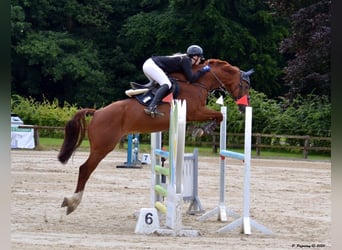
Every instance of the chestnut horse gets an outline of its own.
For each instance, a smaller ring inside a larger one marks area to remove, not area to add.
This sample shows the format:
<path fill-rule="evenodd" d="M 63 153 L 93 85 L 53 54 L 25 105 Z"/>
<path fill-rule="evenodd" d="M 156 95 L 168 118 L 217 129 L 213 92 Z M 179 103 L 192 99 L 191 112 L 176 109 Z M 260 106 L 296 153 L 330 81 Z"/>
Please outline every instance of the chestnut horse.
<path fill-rule="evenodd" d="M 80 203 L 87 180 L 103 158 L 116 147 L 120 140 L 123 136 L 132 133 L 148 133 L 167 130 L 169 126 L 169 119 L 170 105 L 167 103 L 162 104 L 157 108 L 166 115 L 162 117 L 153 118 L 145 114 L 143 105 L 138 102 L 134 97 L 114 102 L 105 107 L 98 110 L 86 108 L 79 110 L 65 126 L 65 131 L 64 140 L 59 153 L 58 158 L 61 163 L 66 164 L 73 153 L 79 146 L 87 133 L 90 145 L 90 152 L 88 158 L 79 168 L 78 182 L 75 191 L 71 197 L 67 197 L 63 199 L 62 207 L 67 207 L 67 215 L 75 210 Z M 201 122 L 208 121 L 212 124 L 218 125 L 223 118 L 221 112 L 212 110 L 206 107 L 206 102 L 208 93 L 216 89 L 222 89 L 230 92 L 231 96 L 236 100 L 246 95 L 249 96 L 249 90 L 250 86 L 249 75 L 254 72 L 251 70 L 247 72 L 241 71 L 238 67 L 230 65 L 228 62 L 216 59 L 211 59 L 200 65 L 194 66 L 193 71 L 197 70 L 205 65 L 210 65 L 211 70 L 201 77 L 197 83 L 190 83 L 186 81 L 184 75 L 179 73 L 171 75 L 179 81 L 179 94 L 177 99 L 185 99 L 187 103 L 187 121 L 196 121 Z M 93 116 L 87 125 L 85 115 L 91 115 Z"/>

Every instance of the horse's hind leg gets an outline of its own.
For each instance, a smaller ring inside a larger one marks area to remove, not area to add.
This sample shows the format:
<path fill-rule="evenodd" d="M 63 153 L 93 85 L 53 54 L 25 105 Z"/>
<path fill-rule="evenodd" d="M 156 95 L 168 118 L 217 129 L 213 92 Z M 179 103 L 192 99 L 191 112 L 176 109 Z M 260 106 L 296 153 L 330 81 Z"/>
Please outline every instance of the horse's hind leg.
<path fill-rule="evenodd" d="M 111 150 L 107 151 L 109 152 L 93 153 L 91 152 L 86 162 L 81 165 L 79 169 L 79 172 L 77 185 L 76 189 L 74 193 L 71 197 L 65 197 L 61 206 L 62 207 L 67 207 L 66 215 L 67 213 L 67 215 L 74 211 L 80 203 L 82 199 L 83 192 L 87 181 L 89 178 L 91 174 L 95 169 L 99 163 Z"/>
<path fill-rule="evenodd" d="M 81 192 L 75 193 L 70 197 L 64 197 L 64 199 L 62 203 L 61 207 L 67 207 L 66 215 L 67 213 L 67 215 L 74 211 L 80 203 L 82 198 L 83 192 L 82 190 Z"/>
<path fill-rule="evenodd" d="M 95 113 L 92 119 L 88 125 L 88 135 L 90 146 L 90 153 L 88 158 L 79 168 L 79 172 L 77 185 L 74 194 L 70 197 L 64 198 L 62 205 L 62 207 L 67 207 L 67 214 L 69 214 L 75 210 L 81 201 L 85 186 L 89 178 L 92 173 L 96 168 L 100 162 L 107 154 L 113 150 L 123 135 L 122 126 L 122 107 L 117 107 L 119 108 L 113 111 L 109 108 L 100 110 Z"/>

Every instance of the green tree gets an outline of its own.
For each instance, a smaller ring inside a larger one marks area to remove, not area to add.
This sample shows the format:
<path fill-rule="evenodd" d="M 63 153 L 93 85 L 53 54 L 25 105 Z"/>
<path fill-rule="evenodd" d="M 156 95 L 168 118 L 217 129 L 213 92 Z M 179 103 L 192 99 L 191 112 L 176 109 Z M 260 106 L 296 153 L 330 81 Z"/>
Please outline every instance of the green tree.
<path fill-rule="evenodd" d="M 34 32 L 30 33 L 17 45 L 15 50 L 18 60 L 12 64 L 16 66 L 14 70 L 19 73 L 22 78 L 18 76 L 16 84 L 12 89 L 19 94 L 27 94 L 33 97 L 41 99 L 43 94 L 49 99 L 57 98 L 62 101 L 69 100 L 81 106 L 92 103 L 101 105 L 103 101 L 101 97 L 101 91 L 105 82 L 105 76 L 100 67 L 96 51 L 93 47 L 92 42 L 87 42 L 80 40 L 72 39 L 69 34 L 48 31 L 46 32 Z M 16 62 L 26 65 L 23 67 L 19 67 Z"/>
<path fill-rule="evenodd" d="M 279 44 L 291 35 L 288 29 L 291 20 L 273 11 L 277 3 L 285 4 L 285 10 L 292 8 L 290 13 L 302 6 L 319 1 L 290 1 L 289 5 L 282 1 L 274 0 L 271 6 L 261 0 L 230 0 L 226 1 L 214 0 L 145 0 L 141 1 L 125 0 L 115 1 L 105 0 L 93 1 L 63 0 L 59 1 L 45 0 L 11 0 L 12 50 L 12 92 L 25 96 L 32 96 L 39 100 L 43 100 L 43 95 L 51 101 L 56 97 L 61 103 L 65 100 L 80 106 L 103 106 L 114 100 L 125 98 L 124 90 L 129 87 L 129 81 L 146 81 L 141 68 L 144 60 L 154 54 L 168 54 L 185 51 L 190 44 L 198 44 L 204 47 L 206 58 L 220 58 L 238 66 L 243 70 L 254 68 L 256 72 L 252 76 L 252 87 L 270 97 L 276 97 L 286 92 L 283 78 L 285 74 L 281 71 L 286 65 L 288 59 L 294 59 L 295 50 L 279 53 Z M 315 74 L 308 78 L 312 80 L 324 75 L 317 71 L 320 75 Z M 315 44 L 307 44 L 320 53 Z M 316 55 L 311 59 L 316 60 Z"/>
<path fill-rule="evenodd" d="M 37 0 L 35 1 L 12 1 L 12 16 L 11 20 L 12 26 L 12 92 L 36 98 L 41 101 L 45 97 L 52 101 L 55 97 L 62 101 L 67 100 L 80 106 L 102 106 L 106 101 L 103 94 L 107 92 L 106 86 L 107 82 L 105 73 L 102 68 L 101 59 L 99 55 L 99 48 L 95 39 L 91 39 L 91 35 L 99 34 L 108 28 L 109 23 L 106 17 L 111 12 L 111 7 L 106 0 L 96 4 L 91 1 L 84 3 L 80 3 L 76 1 L 61 1 Z"/>
<path fill-rule="evenodd" d="M 280 46 L 280 50 L 288 59 L 288 64 L 284 69 L 284 83 L 290 87 L 289 96 L 292 98 L 299 94 L 304 95 L 312 93 L 319 95 L 323 95 L 330 96 L 331 68 L 330 57 L 331 59 L 331 1 L 327 0 L 310 0 L 296 1 L 292 0 L 288 1 L 271 0 L 271 6 L 287 19 L 291 26 L 291 33 L 282 42 Z"/>

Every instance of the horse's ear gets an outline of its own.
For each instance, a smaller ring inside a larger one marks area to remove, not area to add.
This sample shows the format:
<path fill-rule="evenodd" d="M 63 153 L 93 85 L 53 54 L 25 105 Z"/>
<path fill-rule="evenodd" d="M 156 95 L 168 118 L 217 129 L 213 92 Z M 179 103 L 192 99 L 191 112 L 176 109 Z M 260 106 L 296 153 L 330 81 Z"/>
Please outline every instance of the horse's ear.
<path fill-rule="evenodd" d="M 254 69 L 251 69 L 246 72 L 242 71 L 241 72 L 241 76 L 242 80 L 243 80 L 249 83 L 247 84 L 250 84 L 250 78 L 249 76 L 254 73 Z"/>
<path fill-rule="evenodd" d="M 249 76 L 255 72 L 254 69 L 251 69 L 246 72 L 243 73 L 247 76 Z"/>

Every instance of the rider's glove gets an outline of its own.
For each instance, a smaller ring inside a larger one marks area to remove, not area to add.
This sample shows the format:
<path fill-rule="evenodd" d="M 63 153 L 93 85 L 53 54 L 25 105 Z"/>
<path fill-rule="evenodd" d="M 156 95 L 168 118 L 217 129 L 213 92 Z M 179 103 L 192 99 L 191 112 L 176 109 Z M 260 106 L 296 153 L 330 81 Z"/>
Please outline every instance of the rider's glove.
<path fill-rule="evenodd" d="M 205 72 L 211 71 L 210 70 L 210 66 L 208 65 L 205 66 L 201 69 Z"/>

